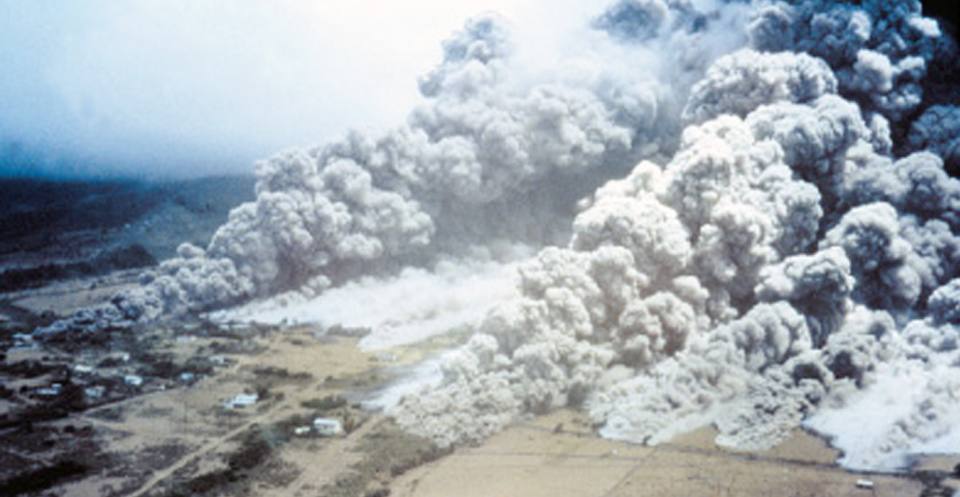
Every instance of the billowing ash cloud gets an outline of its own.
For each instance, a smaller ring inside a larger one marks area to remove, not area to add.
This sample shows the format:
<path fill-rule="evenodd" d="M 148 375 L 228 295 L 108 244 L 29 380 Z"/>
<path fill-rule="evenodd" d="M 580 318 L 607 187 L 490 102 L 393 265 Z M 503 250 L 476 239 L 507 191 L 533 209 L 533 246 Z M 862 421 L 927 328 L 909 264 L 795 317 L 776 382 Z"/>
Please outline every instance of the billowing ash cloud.
<path fill-rule="evenodd" d="M 935 56 L 948 56 L 939 26 L 935 20 L 921 16 L 921 4 L 919 0 L 892 2 L 884 0 L 867 0 L 856 4 L 821 0 L 804 0 L 795 2 L 771 2 L 760 7 L 750 26 L 751 45 L 765 51 L 790 51 L 805 52 L 823 59 L 835 70 L 843 94 L 861 105 L 865 112 L 878 112 L 894 123 L 904 119 L 920 105 L 923 99 L 923 81 L 929 64 Z"/>
<path fill-rule="evenodd" d="M 871 422 L 871 441 L 835 437 L 851 467 L 898 468 L 910 451 L 933 450 L 960 436 L 952 421 L 960 408 L 960 312 L 959 181 L 951 176 L 956 159 L 955 107 L 944 104 L 924 108 L 927 70 L 952 49 L 934 21 L 921 16 L 917 2 L 743 2 L 700 5 L 687 1 L 621 0 L 595 18 L 586 34 L 590 47 L 540 74 L 517 62 L 527 62 L 503 20 L 489 16 L 474 19 L 444 45 L 445 60 L 419 82 L 428 104 L 412 112 L 407 124 L 381 136 L 353 135 L 318 149 L 288 151 L 258 165 L 257 201 L 237 208 L 206 249 L 184 245 L 177 257 L 145 277 L 144 287 L 86 315 L 56 324 L 40 333 L 103 327 L 119 319 L 145 319 L 209 309 L 292 290 L 305 300 L 364 274 L 384 275 L 406 264 L 428 266 L 439 258 L 507 240 L 545 248 L 518 267 L 517 292 L 499 300 L 466 344 L 439 360 L 440 375 L 424 376 L 427 386 L 387 408 L 403 426 L 445 445 L 481 439 L 520 417 L 562 406 L 584 408 L 607 436 L 654 444 L 693 427 L 714 423 L 721 444 L 745 448 L 770 448 L 803 422 L 832 436 L 878 402 L 889 385 L 909 384 L 916 394 Z"/>
<path fill-rule="evenodd" d="M 482 438 L 520 416 L 569 405 L 586 408 L 605 436 L 655 443 L 696 426 L 713 422 L 721 432 L 717 443 L 743 448 L 765 448 L 779 442 L 809 414 L 829 405 L 810 425 L 833 435 L 857 425 L 850 416 L 878 416 L 871 442 L 836 440 L 849 453 L 844 463 L 861 468 L 892 468 L 905 464 L 904 453 L 950 445 L 960 394 L 952 378 L 960 361 L 953 309 L 957 304 L 957 181 L 946 174 L 941 154 L 951 137 L 934 125 L 953 118 L 944 106 L 930 109 L 912 124 L 910 149 L 929 149 L 894 159 L 890 122 L 897 124 L 921 103 L 922 67 L 931 59 L 939 34 L 935 21 L 919 17 L 917 5 L 866 4 L 863 8 L 803 3 L 761 5 L 750 24 L 752 50 L 741 50 L 717 60 L 694 87 L 681 116 L 687 124 L 677 152 L 664 166 L 642 161 L 626 178 L 610 182 L 597 191 L 590 206 L 577 216 L 569 248 L 548 248 L 521 270 L 521 297 L 492 311 L 471 341 L 441 364 L 442 379 L 391 408 L 401 424 L 446 444 Z M 919 394 L 890 416 L 858 410 L 901 375 Z M 621 2 L 597 22 L 628 34 L 637 30 L 608 19 L 624 8 Z M 643 27 L 657 16 L 631 15 Z"/>
<path fill-rule="evenodd" d="M 559 63 L 553 74 L 515 77 L 519 71 L 506 21 L 495 16 L 476 17 L 444 44 L 445 60 L 419 82 L 428 103 L 411 112 L 407 124 L 383 135 L 351 134 L 342 140 L 309 150 L 291 150 L 257 164 L 257 200 L 236 208 L 205 249 L 184 245 L 177 258 L 163 263 L 154 273 L 144 275 L 144 288 L 118 298 L 114 307 L 99 309 L 100 314 L 136 319 L 210 309 L 297 288 L 310 296 L 358 275 L 386 271 L 410 263 L 428 263 L 436 254 L 461 252 L 475 244 L 490 245 L 500 238 L 541 245 L 565 238 L 576 201 L 610 178 L 623 174 L 638 158 L 672 150 L 679 122 L 671 108 L 684 98 L 685 85 L 669 88 L 656 77 L 696 80 L 721 40 L 729 37 L 722 16 L 714 22 L 722 28 L 713 33 L 682 22 L 689 12 L 668 10 L 668 18 L 679 27 L 671 35 L 630 51 L 637 60 L 651 59 L 658 50 L 702 46 L 705 50 L 681 70 L 673 67 L 658 74 L 643 68 L 631 71 L 617 66 L 607 68 L 606 57 L 623 48 L 600 36 L 587 50 Z"/>
<path fill-rule="evenodd" d="M 925 110 L 921 116 L 912 124 L 908 138 L 908 145 L 913 149 L 921 150 L 925 149 L 942 157 L 947 171 L 953 176 L 960 175 L 960 106 L 952 105 L 934 105 Z"/>

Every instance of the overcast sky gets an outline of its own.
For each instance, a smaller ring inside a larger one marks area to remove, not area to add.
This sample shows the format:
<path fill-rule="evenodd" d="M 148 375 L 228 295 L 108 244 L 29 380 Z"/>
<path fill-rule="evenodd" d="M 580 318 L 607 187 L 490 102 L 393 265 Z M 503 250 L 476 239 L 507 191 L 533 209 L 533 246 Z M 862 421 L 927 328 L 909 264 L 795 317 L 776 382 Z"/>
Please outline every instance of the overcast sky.
<path fill-rule="evenodd" d="M 472 15 L 495 10 L 513 21 L 533 18 L 535 9 L 554 3 L 543 0 L 320 0 L 316 1 L 80 0 L 0 0 L 0 59 L 4 65 L 0 81 L 0 174 L 107 175 L 123 174 L 176 177 L 252 171 L 252 161 L 289 146 L 322 143 L 349 128 L 373 129 L 397 125 L 417 100 L 416 79 L 440 59 L 440 42 Z"/>

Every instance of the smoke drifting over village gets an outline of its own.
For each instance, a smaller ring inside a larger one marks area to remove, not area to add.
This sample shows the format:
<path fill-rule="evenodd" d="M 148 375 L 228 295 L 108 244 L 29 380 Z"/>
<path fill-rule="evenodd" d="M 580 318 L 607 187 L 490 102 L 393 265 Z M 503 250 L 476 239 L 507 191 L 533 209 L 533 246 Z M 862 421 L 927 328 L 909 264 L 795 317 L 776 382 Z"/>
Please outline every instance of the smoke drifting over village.
<path fill-rule="evenodd" d="M 399 127 L 377 134 L 350 133 L 338 141 L 281 152 L 256 164 L 256 200 L 237 207 L 204 248 L 184 243 L 174 258 L 143 274 L 140 287 L 34 333 L 39 337 L 70 333 L 93 333 L 115 321 L 157 320 L 212 310 L 220 319 L 309 320 L 374 328 L 368 347 L 411 341 L 466 326 L 474 332 L 466 343 L 429 364 L 435 374 L 417 375 L 401 388 L 414 392 L 384 406 L 404 428 L 446 445 L 477 441 L 519 418 L 567 406 L 586 411 L 605 437 L 654 444 L 704 424 L 718 427 L 718 444 L 741 448 L 772 447 L 801 424 L 832 437 L 850 468 L 902 468 L 911 453 L 954 449 L 960 445 L 960 184 L 960 113 L 957 103 L 956 43 L 937 20 L 923 16 L 920 2 L 620 0 L 532 47 L 524 27 L 493 13 L 471 18 L 443 44 L 443 59 L 418 81 L 423 100 Z"/>

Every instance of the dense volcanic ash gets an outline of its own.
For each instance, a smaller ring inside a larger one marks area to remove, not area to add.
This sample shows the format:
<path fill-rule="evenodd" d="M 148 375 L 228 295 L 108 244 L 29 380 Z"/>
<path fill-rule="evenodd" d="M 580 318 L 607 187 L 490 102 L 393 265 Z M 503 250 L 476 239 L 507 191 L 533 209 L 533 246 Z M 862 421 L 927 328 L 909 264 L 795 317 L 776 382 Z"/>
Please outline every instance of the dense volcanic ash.
<path fill-rule="evenodd" d="M 258 165 L 257 201 L 237 207 L 206 248 L 182 245 L 179 256 L 144 276 L 143 287 L 91 312 L 102 320 L 151 319 L 219 308 L 281 293 L 303 303 L 364 277 L 392 279 L 404 265 L 430 268 L 447 260 L 492 253 L 506 241 L 542 250 L 518 267 L 516 295 L 498 299 L 466 345 L 445 355 L 438 375 L 419 376 L 426 386 L 387 408 L 408 429 L 446 445 L 486 437 L 516 418 L 565 405 L 588 411 L 605 436 L 652 443 L 710 422 L 720 429 L 719 443 L 744 448 L 770 447 L 802 423 L 835 436 L 871 413 L 870 440 L 835 438 L 851 467 L 897 468 L 911 452 L 946 446 L 960 435 L 956 423 L 960 402 L 959 239 L 956 99 L 944 98 L 944 61 L 956 56 L 955 42 L 913 2 L 864 1 L 856 4 L 809 1 L 709 2 L 622 0 L 600 13 L 550 63 L 534 64 L 508 22 L 493 15 L 472 19 L 444 45 L 444 60 L 419 83 L 429 103 L 411 113 L 407 124 L 377 137 L 355 134 L 319 148 L 287 151 Z M 882 416 L 868 408 L 890 384 L 913 391 Z M 77 331 L 67 319 L 37 334 Z"/>

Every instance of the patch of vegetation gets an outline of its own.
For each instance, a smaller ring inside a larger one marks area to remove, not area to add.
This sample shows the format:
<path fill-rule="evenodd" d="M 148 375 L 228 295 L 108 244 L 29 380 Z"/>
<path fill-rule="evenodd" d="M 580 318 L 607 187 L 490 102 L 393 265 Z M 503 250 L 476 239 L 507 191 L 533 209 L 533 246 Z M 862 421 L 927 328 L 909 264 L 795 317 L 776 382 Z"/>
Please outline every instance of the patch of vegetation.
<path fill-rule="evenodd" d="M 254 374 L 261 378 L 272 378 L 280 380 L 307 381 L 313 378 L 311 374 L 306 372 L 290 373 L 287 369 L 271 366 L 259 367 L 253 370 Z"/>
<path fill-rule="evenodd" d="M 321 398 L 311 399 L 301 402 L 301 406 L 305 408 L 321 411 L 328 411 L 346 406 L 347 402 L 346 399 L 339 395 L 331 395 Z"/>
<path fill-rule="evenodd" d="M 288 440 L 287 435 L 274 426 L 261 428 L 255 428 L 247 432 L 243 437 L 238 448 L 224 457 L 225 468 L 202 473 L 191 478 L 177 482 L 166 492 L 165 497 L 186 497 L 219 493 L 234 495 L 240 492 L 234 490 L 236 486 L 248 483 L 252 476 L 269 461 L 276 448 Z"/>
<path fill-rule="evenodd" d="M 20 425 L 0 433 L 0 495 L 54 495 L 47 490 L 95 471 L 112 463 L 110 456 L 102 452 L 90 426 L 68 425 L 69 430 L 45 423 L 26 421 Z"/>
<path fill-rule="evenodd" d="M 73 459 L 65 459 L 51 465 L 23 472 L 0 483 L 0 495 L 9 496 L 15 496 L 30 493 L 40 492 L 71 479 L 76 479 L 86 474 L 90 468 L 85 464 Z"/>
<path fill-rule="evenodd" d="M 172 354 L 163 353 L 165 354 L 147 354 L 138 358 L 142 363 L 137 372 L 142 376 L 146 377 L 169 378 L 174 378 L 182 372 L 184 368 L 174 362 Z"/>
<path fill-rule="evenodd" d="M 215 368 L 213 364 L 208 357 L 202 356 L 193 356 L 188 359 L 182 368 L 184 372 L 189 372 L 198 375 L 209 375 L 213 373 Z"/>
<path fill-rule="evenodd" d="M 0 373 L 27 379 L 34 378 L 56 371 L 61 370 L 63 366 L 48 363 L 37 360 L 28 359 L 12 363 L 4 363 L 0 364 Z"/>
<path fill-rule="evenodd" d="M 5 350 L 6 347 L 12 345 L 13 335 L 17 333 L 29 333 L 34 329 L 41 326 L 47 326 L 56 319 L 56 316 L 49 312 L 40 314 L 35 313 L 13 304 L 8 300 L 4 300 L 0 299 L 0 312 L 9 319 L 0 323 L 0 342 L 4 342 L 1 347 Z"/>
<path fill-rule="evenodd" d="M 390 480 L 413 468 L 432 461 L 450 453 L 450 449 L 440 449 L 430 440 L 405 432 L 390 419 L 382 421 L 369 433 L 364 436 L 359 443 L 358 450 L 364 454 L 363 459 L 352 467 L 352 472 L 340 478 L 333 484 L 325 486 L 322 490 L 322 495 L 329 497 L 352 497 L 359 496 L 370 497 L 387 495 L 386 486 Z"/>
<path fill-rule="evenodd" d="M 256 354 L 265 350 L 265 346 L 259 345 L 254 341 L 245 339 L 242 335 L 230 335 L 228 342 L 214 341 L 209 344 L 209 351 L 214 354 L 221 355 L 248 354 Z M 218 338 L 222 335 L 216 335 Z"/>
<path fill-rule="evenodd" d="M 56 397 L 41 400 L 10 411 L 0 418 L 0 429 L 15 427 L 28 427 L 40 422 L 57 420 L 67 417 L 70 413 L 82 411 L 87 408 L 83 387 L 66 381 L 62 385 L 60 392 Z"/>
<path fill-rule="evenodd" d="M 922 470 L 924 471 L 916 471 L 911 474 L 913 478 L 921 482 L 923 486 L 920 497 L 954 497 L 954 489 L 944 485 L 944 480 L 950 476 L 948 472 L 944 471 Z"/>

